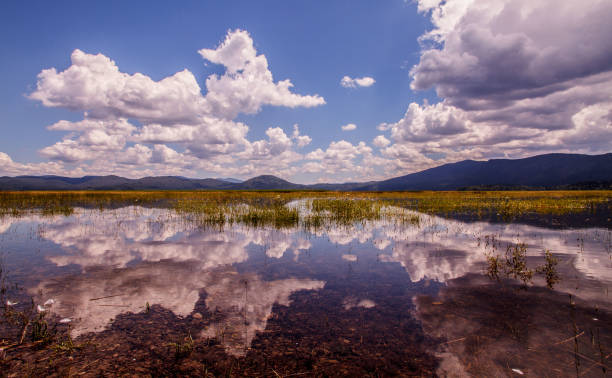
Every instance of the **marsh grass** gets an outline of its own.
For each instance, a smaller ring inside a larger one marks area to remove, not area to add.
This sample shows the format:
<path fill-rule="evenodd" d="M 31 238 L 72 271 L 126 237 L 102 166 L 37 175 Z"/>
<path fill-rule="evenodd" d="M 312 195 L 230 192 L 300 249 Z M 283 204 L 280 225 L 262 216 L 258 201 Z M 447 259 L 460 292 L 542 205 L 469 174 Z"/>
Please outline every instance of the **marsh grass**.
<path fill-rule="evenodd" d="M 55 206 L 51 205 L 51 206 L 48 205 L 41 210 L 42 215 L 45 216 L 49 216 L 60 215 L 69 216 L 73 214 L 74 212 L 74 208 L 68 205 L 64 204 L 62 205 Z"/>
<path fill-rule="evenodd" d="M 332 222 L 344 224 L 369 220 L 379 220 L 382 216 L 383 201 L 366 199 L 333 199 L 315 199 L 310 202 L 310 210 L 318 216 L 326 215 Z"/>
<path fill-rule="evenodd" d="M 18 216 L 35 213 L 45 216 L 63 215 L 68 217 L 78 208 L 105 210 L 131 206 L 166 208 L 174 210 L 186 219 L 205 227 L 223 228 L 225 224 L 240 223 L 255 227 L 272 226 L 281 228 L 301 225 L 307 228 L 317 228 L 332 224 L 345 225 L 384 218 L 400 223 L 419 224 L 419 218 L 413 211 L 446 217 L 467 216 L 474 218 L 493 217 L 507 222 L 529 214 L 545 215 L 593 214 L 599 211 L 609 212 L 612 207 L 612 191 L 513 191 L 495 192 L 473 191 L 433 192 L 325 192 L 293 191 L 88 191 L 40 192 L 0 192 L 0 216 Z M 305 206 L 291 207 L 286 205 L 296 202 L 306 202 Z"/>
<path fill-rule="evenodd" d="M 280 205 L 275 205 L 272 207 L 248 207 L 245 213 L 238 214 L 237 221 L 251 227 L 260 227 L 268 225 L 272 225 L 277 228 L 292 228 L 298 226 L 300 218 L 299 212 L 297 208 L 291 208 Z"/>
<path fill-rule="evenodd" d="M 449 192 L 428 192 L 406 193 L 404 198 L 394 197 L 399 205 L 424 213 L 440 215 L 451 214 L 463 214 L 481 217 L 495 215 L 506 221 L 510 221 L 526 214 L 531 213 L 543 215 L 560 215 L 587 212 L 594 212 L 603 206 L 609 210 L 612 206 L 612 191 L 515 191 L 493 192 L 451 191 Z"/>
<path fill-rule="evenodd" d="M 210 201 L 181 201 L 174 205 L 175 210 L 187 220 L 194 222 L 201 226 L 215 226 L 222 229 L 227 220 L 228 216 L 231 220 L 231 208 L 228 206 L 221 205 L 216 202 Z"/>

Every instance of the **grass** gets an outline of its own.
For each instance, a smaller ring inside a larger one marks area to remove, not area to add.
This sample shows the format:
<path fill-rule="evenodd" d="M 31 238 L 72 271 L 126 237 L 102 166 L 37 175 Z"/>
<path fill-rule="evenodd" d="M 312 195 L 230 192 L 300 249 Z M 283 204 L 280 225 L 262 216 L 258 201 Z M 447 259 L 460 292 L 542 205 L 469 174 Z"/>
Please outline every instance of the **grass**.
<path fill-rule="evenodd" d="M 333 198 L 331 199 L 314 199 L 309 202 L 310 208 L 315 217 L 324 217 L 335 223 L 342 224 L 350 224 L 350 223 L 368 220 L 379 220 L 383 215 L 383 207 L 384 201 L 367 199 L 339 199 Z"/>
<path fill-rule="evenodd" d="M 128 206 L 159 207 L 173 209 L 187 219 L 195 222 L 202 226 L 222 228 L 226 223 L 242 223 L 249 226 L 258 227 L 270 225 L 281 228 L 302 225 L 308 228 L 322 227 L 329 224 L 338 224 L 342 225 L 384 218 L 404 223 L 419 223 L 418 215 L 401 209 L 447 217 L 464 216 L 480 219 L 494 217 L 508 222 L 530 214 L 547 215 L 593 214 L 597 212 L 609 212 L 612 208 L 612 191 L 511 191 L 495 192 L 491 191 L 403 192 L 319 192 L 297 191 L 61 191 L 32 192 L 0 192 L 0 216 L 17 216 L 34 213 L 49 216 L 73 214 L 75 208 L 97 209 L 101 211 Z M 296 201 L 306 203 L 301 206 L 289 207 L 285 205 Z"/>
<path fill-rule="evenodd" d="M 453 213 L 462 213 L 474 215 L 482 215 L 497 214 L 507 221 L 528 213 L 564 215 L 563 214 L 591 211 L 595 211 L 599 206 L 604 205 L 609 210 L 612 204 L 612 191 L 530 191 L 474 192 L 452 191 L 450 192 L 429 192 L 407 193 L 404 198 L 397 198 L 401 205 L 424 213 L 441 215 Z"/>
<path fill-rule="evenodd" d="M 276 203 L 273 207 L 247 207 L 246 211 L 238 214 L 237 221 L 246 225 L 254 227 L 258 227 L 268 225 L 272 225 L 278 228 L 289 228 L 297 226 L 299 223 L 299 212 L 297 208 L 290 208 Z"/>

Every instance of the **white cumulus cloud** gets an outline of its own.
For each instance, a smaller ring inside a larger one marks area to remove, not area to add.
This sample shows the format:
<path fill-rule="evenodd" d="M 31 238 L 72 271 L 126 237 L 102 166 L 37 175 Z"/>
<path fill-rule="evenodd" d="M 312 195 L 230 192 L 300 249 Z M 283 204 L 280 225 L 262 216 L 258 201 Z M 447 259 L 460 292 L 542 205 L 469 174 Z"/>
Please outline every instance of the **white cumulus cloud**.
<path fill-rule="evenodd" d="M 373 140 L 373 145 L 377 147 L 382 148 L 388 146 L 391 142 L 383 135 L 377 135 Z"/>
<path fill-rule="evenodd" d="M 422 49 L 419 61 L 410 71 L 413 90 L 434 89 L 442 100 L 435 104 L 409 104 L 405 114 L 399 121 L 379 124 L 379 131 L 389 131 L 391 143 L 383 147 L 383 139 L 376 140 L 374 145 L 382 147 L 382 155 L 393 162 L 395 171 L 409 172 L 457 160 L 502 157 L 516 158 L 551 152 L 594 153 L 610 152 L 612 142 L 612 46 L 609 42 L 612 25 L 607 19 L 612 10 L 610 1 L 588 0 L 581 2 L 558 2 L 551 0 L 532 2 L 521 0 L 418 0 L 418 10 L 430 18 L 433 28 L 420 37 Z"/>
<path fill-rule="evenodd" d="M 376 81 L 374 78 L 370 77 L 352 78 L 348 76 L 344 76 L 341 80 L 340 83 L 342 87 L 348 88 L 365 87 L 369 87 L 373 85 Z"/>
<path fill-rule="evenodd" d="M 234 119 L 240 114 L 251 114 L 259 112 L 263 106 L 312 107 L 326 104 L 320 95 L 301 95 L 293 92 L 293 84 L 289 79 L 274 81 L 265 55 L 258 53 L 248 32 L 243 30 L 228 31 L 223 41 L 215 48 L 206 48 L 198 51 L 204 59 L 224 67 L 224 73 L 207 76 L 204 89 L 188 69 L 157 81 L 141 73 L 129 74 L 121 72 L 116 62 L 102 54 L 89 54 L 77 49 L 72 52 L 70 66 L 62 71 L 52 68 L 43 70 L 38 76 L 36 88 L 28 97 L 48 107 L 59 107 L 83 112 L 84 118 L 76 122 L 61 120 L 48 127 L 49 130 L 68 132 L 59 142 L 40 150 L 40 154 L 60 165 L 69 164 L 71 173 L 122 173 L 133 176 L 165 172 L 182 173 L 195 170 L 227 174 L 253 171 L 244 160 L 259 159 L 261 169 L 268 169 L 268 173 L 289 173 L 292 164 L 299 160 L 300 155 L 291 149 L 304 147 L 311 142 L 311 136 L 300 134 L 297 124 L 290 136 L 278 127 L 269 127 L 266 133 L 269 139 L 251 142 L 247 136 L 250 127 Z"/>
<path fill-rule="evenodd" d="M 259 111 L 262 105 L 271 105 L 291 107 L 311 107 L 325 104 L 325 100 L 317 95 L 296 95 L 289 90 L 294 86 L 289 79 L 274 83 L 267 60 L 263 54 L 257 55 L 253 42 L 247 31 L 237 30 L 228 33 L 223 43 L 215 49 L 203 49 L 199 51 L 203 58 L 226 67 L 225 75 L 212 75 L 207 78 L 206 85 L 208 92 L 206 96 L 207 103 L 214 113 L 232 119 L 239 113 L 253 114 Z"/>

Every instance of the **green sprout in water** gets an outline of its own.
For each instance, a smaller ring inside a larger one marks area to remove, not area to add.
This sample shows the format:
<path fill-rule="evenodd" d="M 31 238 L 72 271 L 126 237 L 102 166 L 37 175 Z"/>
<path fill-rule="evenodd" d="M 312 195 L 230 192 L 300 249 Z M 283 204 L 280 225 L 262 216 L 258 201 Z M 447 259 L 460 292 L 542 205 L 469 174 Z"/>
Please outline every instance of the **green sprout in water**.
<path fill-rule="evenodd" d="M 527 249 L 525 243 L 518 243 L 513 246 L 509 245 L 506 252 L 506 273 L 516 279 L 520 279 L 526 287 L 531 280 L 533 275 L 533 270 L 527 269 L 526 256 Z"/>
<path fill-rule="evenodd" d="M 496 255 L 489 255 L 487 257 L 486 256 L 488 264 L 487 275 L 490 279 L 499 281 L 500 279 L 500 274 L 503 270 L 503 265 L 501 261 L 500 262 L 500 257 Z"/>
<path fill-rule="evenodd" d="M 560 278 L 557 272 L 556 268 L 558 261 L 552 254 L 549 250 L 545 250 L 545 263 L 543 266 L 536 268 L 536 273 L 544 275 L 546 282 L 548 289 L 553 289 L 554 285 L 560 281 Z"/>
<path fill-rule="evenodd" d="M 47 341 L 52 338 L 52 334 L 49 329 L 48 325 L 45 319 L 44 320 L 46 312 L 40 312 L 36 318 L 32 322 L 32 332 L 31 337 L 33 342 L 40 341 Z"/>
<path fill-rule="evenodd" d="M 175 359 L 179 359 L 187 357 L 193 352 L 194 348 L 194 341 L 190 332 L 186 338 L 185 338 L 183 342 L 173 343 L 169 343 L 168 345 L 174 348 L 175 355 Z"/>
<path fill-rule="evenodd" d="M 500 281 L 501 272 L 509 277 L 522 281 L 525 288 L 531 282 L 534 272 L 534 270 L 528 268 L 526 259 L 527 253 L 527 249 L 525 243 L 520 243 L 513 245 L 508 245 L 504 261 L 501 260 L 501 256 L 497 255 L 487 255 L 487 269 L 486 274 L 492 280 Z M 545 261 L 544 265 L 536 267 L 535 273 L 543 275 L 546 281 L 546 284 L 549 289 L 553 289 L 555 284 L 561 281 L 556 268 L 558 262 L 549 250 L 545 250 Z"/>

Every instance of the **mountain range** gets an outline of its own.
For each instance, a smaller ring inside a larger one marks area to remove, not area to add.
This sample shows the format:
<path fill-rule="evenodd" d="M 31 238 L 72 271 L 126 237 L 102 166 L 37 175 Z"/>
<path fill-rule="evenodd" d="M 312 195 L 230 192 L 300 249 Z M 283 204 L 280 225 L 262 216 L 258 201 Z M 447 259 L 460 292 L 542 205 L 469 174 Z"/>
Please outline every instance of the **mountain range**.
<path fill-rule="evenodd" d="M 403 176 L 380 181 L 349 183 L 335 183 L 304 185 L 292 183 L 271 175 L 258 176 L 245 181 L 234 179 L 195 179 L 177 176 L 161 176 L 132 179 L 112 175 L 106 176 L 87 176 L 76 178 L 57 176 L 32 176 L 0 177 L 0 190 L 326 190 L 371 191 L 440 190 L 485 189 L 612 189 L 612 153 L 598 155 L 564 154 L 553 153 L 520 159 L 493 159 L 486 161 L 467 160 L 443 165 Z"/>

